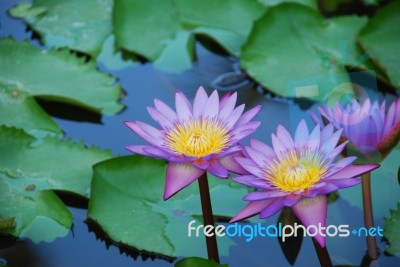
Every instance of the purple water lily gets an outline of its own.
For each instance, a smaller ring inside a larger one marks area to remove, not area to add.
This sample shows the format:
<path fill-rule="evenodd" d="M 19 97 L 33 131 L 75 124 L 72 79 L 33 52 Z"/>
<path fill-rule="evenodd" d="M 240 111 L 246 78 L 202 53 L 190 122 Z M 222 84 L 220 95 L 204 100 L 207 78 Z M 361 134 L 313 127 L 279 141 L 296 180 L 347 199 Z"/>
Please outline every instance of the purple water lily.
<path fill-rule="evenodd" d="M 233 179 L 245 185 L 257 188 L 259 191 L 250 193 L 243 198 L 251 202 L 230 221 L 232 222 L 240 220 L 259 214 L 262 219 L 273 215 L 285 206 L 291 207 L 294 212 L 304 226 L 321 224 L 324 228 L 326 224 L 327 202 L 326 194 L 342 188 L 358 185 L 362 180 L 357 177 L 380 166 L 375 164 L 357 165 L 350 165 L 357 157 L 348 157 L 337 161 L 337 158 L 345 147 L 347 142 L 337 146 L 342 130 L 334 131 L 334 127 L 330 124 L 322 128 L 318 124 L 310 134 L 305 120 L 301 120 L 296 130 L 294 140 L 289 133 L 283 126 L 279 125 L 277 129 L 277 134 L 272 134 L 272 147 L 252 138 L 250 147 L 244 147 L 242 157 L 235 157 L 236 161 L 248 172 Z M 321 246 L 325 247 L 325 237 L 317 234 L 316 239 Z"/>
<path fill-rule="evenodd" d="M 132 122 L 125 122 L 125 124 L 148 143 L 148 145 L 130 145 L 125 148 L 135 153 L 168 160 L 164 196 L 165 200 L 193 182 L 206 172 L 206 171 L 220 178 L 228 178 L 228 170 L 234 171 L 238 167 L 231 156 L 242 149 L 237 143 L 256 130 L 260 123 L 256 121 L 250 121 L 259 112 L 260 106 L 255 107 L 247 112 L 243 113 L 245 105 L 243 104 L 235 108 L 237 98 L 237 94 L 227 94 L 220 100 L 216 90 L 209 97 L 201 86 L 197 92 L 192 105 L 181 91 L 176 92 L 175 100 L 176 112 L 158 98 L 154 100 L 155 108 L 148 107 L 149 114 L 162 128 L 158 129 L 140 121 Z"/>
<path fill-rule="evenodd" d="M 386 103 L 384 100 L 380 106 L 378 101 L 374 101 L 371 106 L 371 100 L 367 97 L 361 105 L 355 100 L 353 100 L 343 108 L 338 102 L 333 110 L 327 106 L 319 107 L 319 113 L 323 116 L 321 117 L 311 114 L 314 121 L 322 126 L 324 123 L 323 118 L 334 125 L 338 129 L 343 128 L 343 136 L 364 153 L 367 154 L 374 150 L 380 151 L 382 159 L 388 155 L 393 147 L 398 143 L 400 136 L 400 97 L 391 104 L 388 110 L 386 110 Z"/>

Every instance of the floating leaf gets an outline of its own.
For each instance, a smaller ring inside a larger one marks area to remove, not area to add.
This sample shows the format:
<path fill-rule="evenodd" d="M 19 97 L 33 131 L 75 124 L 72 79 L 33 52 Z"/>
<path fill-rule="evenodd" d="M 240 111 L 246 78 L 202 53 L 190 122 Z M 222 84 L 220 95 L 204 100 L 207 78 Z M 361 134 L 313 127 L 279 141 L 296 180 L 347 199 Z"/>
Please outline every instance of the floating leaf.
<path fill-rule="evenodd" d="M 389 247 L 385 250 L 389 253 L 396 256 L 400 257 L 400 238 L 399 240 L 400 234 L 400 203 L 398 203 L 397 210 L 390 210 L 390 213 L 391 217 L 389 218 L 384 218 L 385 222 L 384 229 L 383 233 L 385 238 L 387 239 L 389 243 Z"/>
<path fill-rule="evenodd" d="M 89 203 L 88 218 L 98 223 L 111 239 L 119 243 L 137 248 L 144 251 L 171 256 L 205 256 L 205 240 L 203 235 L 188 237 L 188 222 L 196 220 L 194 226 L 202 223 L 196 219 L 201 218 L 201 208 L 197 183 L 194 183 L 167 201 L 163 201 L 163 195 L 166 165 L 164 161 L 139 156 L 134 156 L 115 158 L 95 165 L 92 186 L 92 191 Z M 209 177 L 214 214 L 224 217 L 232 217 L 237 211 L 239 206 L 243 206 L 241 197 L 248 192 L 246 188 L 230 181 Z M 218 243 L 221 254 L 226 254 L 232 242 L 228 236 L 218 238 Z"/>
<path fill-rule="evenodd" d="M 194 267 L 192 266 L 199 267 L 228 267 L 228 265 L 226 264 L 219 264 L 212 260 L 205 259 L 197 257 L 189 257 L 191 258 L 186 258 L 179 261 L 175 264 L 175 267 Z"/>
<path fill-rule="evenodd" d="M 15 127 L 24 129 L 27 132 L 33 135 L 37 136 L 43 133 L 49 133 L 55 135 L 61 135 L 62 131 L 47 113 L 39 106 L 34 98 L 29 96 L 26 96 L 17 91 L 5 90 L 0 84 L 0 120 L 1 124 L 11 127 Z"/>
<path fill-rule="evenodd" d="M 221 0 L 217 2 L 210 0 L 195 0 L 191 1 L 177 0 L 166 0 L 162 1 L 152 0 L 147 1 L 135 0 L 115 0 L 113 22 L 117 46 L 141 55 L 155 62 L 158 67 L 171 71 L 181 71 L 190 67 L 194 52 L 193 34 L 206 34 L 215 40 L 230 52 L 236 55 L 240 54 L 240 47 L 245 41 L 251 29 L 253 21 L 263 14 L 265 8 L 255 0 Z"/>
<path fill-rule="evenodd" d="M 11 39 L 5 39 L 0 41 L 0 87 L 4 89 L 6 93 L 14 93 L 26 96 L 38 96 L 44 98 L 75 104 L 92 110 L 106 114 L 112 114 L 122 110 L 122 105 L 116 102 L 119 98 L 121 91 L 119 87 L 114 85 L 115 79 L 96 70 L 96 62 L 90 61 L 85 63 L 83 58 L 78 58 L 66 50 L 57 51 L 55 50 L 41 50 L 32 46 L 26 42 L 19 43 Z"/>
<path fill-rule="evenodd" d="M 283 4 L 269 9 L 255 24 L 247 42 L 243 47 L 241 58 L 241 65 L 250 75 L 267 88 L 277 94 L 289 97 L 307 97 L 314 100 L 325 101 L 333 94 L 338 92 L 352 94 L 352 88 L 348 85 L 349 77 L 343 65 L 359 64 L 360 49 L 355 42 L 356 33 L 366 24 L 368 19 L 356 16 L 338 17 L 331 19 L 326 19 L 319 13 L 309 8 L 294 4 Z"/>
<path fill-rule="evenodd" d="M 360 39 L 361 43 L 367 51 L 372 57 L 376 64 L 378 64 L 385 72 L 394 86 L 398 88 L 400 87 L 400 54 L 398 51 L 400 44 L 400 18 L 398 14 L 400 13 L 400 1 L 394 1 L 381 9 L 380 9 L 360 33 Z"/>
<path fill-rule="evenodd" d="M 259 0 L 259 2 L 260 2 L 266 6 L 275 6 L 279 4 L 286 3 L 294 3 L 301 4 L 307 6 L 316 10 L 318 9 L 318 5 L 317 0 Z"/>
<path fill-rule="evenodd" d="M 9 218 L 3 218 L 5 219 L 0 218 L 0 232 L 7 230 L 10 230 L 15 228 L 14 221 L 15 218 L 13 217 Z"/>
<path fill-rule="evenodd" d="M 36 190 L 39 190 L 37 183 L 44 185 L 39 189 L 53 189 L 70 191 L 83 196 L 88 196 L 93 164 L 111 157 L 111 153 L 107 151 L 101 151 L 96 148 L 86 148 L 83 143 L 74 143 L 70 140 L 61 140 L 57 138 L 48 137 L 38 140 L 20 130 L 0 126 L 0 171 L 8 173 L 13 176 L 28 176 L 36 181 Z"/>
<path fill-rule="evenodd" d="M 8 218 L 12 216 L 14 227 L 7 229 L 0 229 L 0 232 L 11 234 L 18 237 L 26 237 L 37 243 L 42 241 L 51 242 L 56 238 L 66 236 L 72 224 L 72 216 L 68 209 L 56 195 L 51 191 L 45 190 L 47 186 L 41 181 L 35 178 L 28 177 L 20 173 L 16 175 L 11 175 L 0 170 L 0 218 Z M 38 182 L 38 187 L 33 185 Z"/>
<path fill-rule="evenodd" d="M 10 10 L 10 14 L 15 17 L 22 18 L 36 31 L 41 35 L 44 43 L 51 46 L 58 47 L 67 47 L 71 49 L 76 50 L 95 56 L 99 54 L 104 41 L 112 32 L 111 16 L 112 12 L 112 0 L 87 0 L 83 1 L 77 0 L 70 0 L 66 1 L 60 0 L 33 0 L 32 3 L 20 3 Z"/>

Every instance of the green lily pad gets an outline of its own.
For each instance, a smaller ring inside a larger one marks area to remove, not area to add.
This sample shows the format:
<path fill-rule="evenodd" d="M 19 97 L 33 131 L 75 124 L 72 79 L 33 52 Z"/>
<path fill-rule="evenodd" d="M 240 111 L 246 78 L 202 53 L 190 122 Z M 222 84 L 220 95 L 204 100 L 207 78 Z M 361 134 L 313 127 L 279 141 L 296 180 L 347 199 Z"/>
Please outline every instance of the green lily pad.
<path fill-rule="evenodd" d="M 385 238 L 387 239 L 389 243 L 389 247 L 385 250 L 389 253 L 396 256 L 400 257 L 400 238 L 399 240 L 400 232 L 400 203 L 398 203 L 397 210 L 390 210 L 390 213 L 391 217 L 389 218 L 385 218 L 385 222 L 384 229 L 383 233 Z"/>
<path fill-rule="evenodd" d="M 10 234 L 22 238 L 26 237 L 37 243 L 44 241 L 51 242 L 56 238 L 66 236 L 72 224 L 72 216 L 69 210 L 55 194 L 55 193 L 46 189 L 47 186 L 41 181 L 35 178 L 31 178 L 19 173 L 16 175 L 0 171 L 0 218 L 13 218 L 13 227 L 4 228 L 0 228 L 0 232 Z"/>
<path fill-rule="evenodd" d="M 188 223 L 196 219 L 195 225 L 201 224 L 201 208 L 197 183 L 192 184 L 167 201 L 162 201 L 165 179 L 166 162 L 159 160 L 135 155 L 126 157 L 121 157 L 102 162 L 94 166 L 94 174 L 88 212 L 88 218 L 98 223 L 111 239 L 118 243 L 134 247 L 140 250 L 170 256 L 206 256 L 206 248 L 204 236 L 195 237 L 195 236 L 188 237 Z M 209 181 L 214 214 L 220 217 L 233 217 L 245 204 L 241 199 L 248 191 L 248 189 L 231 181 L 210 177 Z M 217 238 L 220 254 L 227 255 L 229 246 L 234 243 L 228 236 Z"/>
<path fill-rule="evenodd" d="M 106 74 L 97 71 L 95 61 L 84 62 L 84 58 L 78 58 L 66 50 L 43 50 L 36 48 L 25 42 L 19 43 L 11 39 L 5 39 L 0 41 L 0 86 L 8 93 L 39 97 L 65 102 L 81 106 L 85 108 L 106 114 L 112 114 L 122 110 L 122 105 L 117 102 L 121 93 L 120 87 L 115 85 L 115 79 Z"/>
<path fill-rule="evenodd" d="M 189 257 L 191 258 L 186 258 L 179 261 L 173 266 L 178 267 L 194 267 L 192 266 L 201 267 L 228 267 L 228 265 L 226 264 L 219 264 L 215 262 L 215 261 L 197 257 Z"/>
<path fill-rule="evenodd" d="M 110 158 L 112 154 L 108 151 L 102 151 L 94 147 L 87 149 L 83 143 L 74 143 L 70 140 L 62 140 L 52 137 L 48 137 L 38 140 L 22 131 L 17 129 L 0 126 L 0 172 L 5 172 L 12 176 L 28 176 L 35 180 L 34 185 L 37 190 L 53 189 L 70 191 L 83 196 L 88 197 L 89 193 L 90 182 L 92 175 L 92 165 L 100 161 Z"/>
<path fill-rule="evenodd" d="M 400 144 L 397 147 L 393 149 L 389 155 L 384 160 L 379 168 L 371 172 L 371 183 L 372 201 L 374 216 L 376 219 L 384 217 L 389 209 L 394 209 L 397 202 L 400 202 L 400 187 L 397 181 L 397 169 L 399 165 L 400 151 Z M 363 209 L 361 186 L 356 186 L 340 190 L 339 196 L 347 201 L 353 206 Z"/>
<path fill-rule="evenodd" d="M 242 54 L 240 58 L 242 67 L 254 78 L 268 89 L 280 95 L 288 97 L 307 97 L 313 100 L 326 101 L 339 90 L 341 94 L 353 94 L 351 86 L 348 84 L 349 78 L 344 65 L 358 65 L 361 51 L 355 40 L 357 33 L 367 23 L 367 18 L 354 16 L 337 17 L 330 19 L 326 19 L 316 11 L 301 5 L 293 4 L 283 4 L 278 6 L 270 8 L 255 24 L 247 42 L 242 49 Z"/>
<path fill-rule="evenodd" d="M 38 137 L 42 134 L 49 134 L 61 136 L 62 131 L 49 115 L 39 106 L 33 97 L 23 95 L 17 91 L 5 90 L 0 84 L 0 120 L 1 124 L 11 127 L 15 127 L 24 129 L 27 132 Z"/>
<path fill-rule="evenodd" d="M 11 15 L 18 18 L 22 18 L 36 31 L 42 36 L 42 41 L 47 45 L 58 47 L 66 47 L 95 56 L 99 54 L 103 43 L 112 32 L 112 25 L 111 21 L 112 9 L 112 1 L 104 0 L 87 0 L 83 1 L 77 0 L 70 0 L 66 1 L 60 0 L 33 0 L 32 3 L 20 3 L 10 10 Z"/>
<path fill-rule="evenodd" d="M 284 3 L 295 3 L 307 6 L 316 10 L 318 9 L 318 4 L 316 0 L 259 0 L 259 2 L 260 2 L 266 6 L 270 6 L 269 7 Z"/>
<path fill-rule="evenodd" d="M 398 88 L 400 87 L 400 53 L 397 52 L 400 45 L 400 18 L 398 14 L 400 13 L 400 1 L 394 1 L 381 9 L 380 9 L 364 28 L 360 33 L 360 40 L 362 45 L 372 57 L 375 63 L 382 68 L 387 75 L 394 86 Z"/>
<path fill-rule="evenodd" d="M 216 2 L 212 0 L 195 0 L 191 1 L 173 0 L 156 1 L 124 0 L 116 0 L 114 6 L 114 13 L 113 22 L 117 46 L 121 48 L 141 55 L 152 61 L 156 61 L 156 66 L 165 70 L 177 72 L 189 68 L 194 57 L 194 34 L 206 34 L 212 38 L 230 52 L 236 55 L 240 54 L 240 48 L 249 34 L 254 20 L 261 16 L 265 9 L 262 5 L 255 0 L 242 0 L 238 1 L 228 0 L 223 0 Z"/>

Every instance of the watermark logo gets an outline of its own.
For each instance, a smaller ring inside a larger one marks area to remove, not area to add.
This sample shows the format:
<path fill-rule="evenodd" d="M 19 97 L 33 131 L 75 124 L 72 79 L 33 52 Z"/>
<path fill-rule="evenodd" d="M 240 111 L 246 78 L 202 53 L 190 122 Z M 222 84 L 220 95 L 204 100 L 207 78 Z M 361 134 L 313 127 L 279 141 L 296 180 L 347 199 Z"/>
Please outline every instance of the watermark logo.
<path fill-rule="evenodd" d="M 303 225 L 295 223 L 294 225 L 283 225 L 280 223 L 277 225 L 266 225 L 261 223 L 253 224 L 244 224 L 244 225 L 237 223 L 231 224 L 227 226 L 223 225 L 217 225 L 217 226 L 197 224 L 196 220 L 193 220 L 188 223 L 188 237 L 198 237 L 202 235 L 209 237 L 215 235 L 219 237 L 229 236 L 230 237 L 244 237 L 247 243 L 258 237 L 280 237 L 283 243 L 290 237 L 296 237 L 299 235 L 314 237 L 318 234 L 325 237 L 348 237 L 351 235 L 360 237 L 373 236 L 383 236 L 383 229 L 380 227 L 375 227 L 367 229 L 363 227 L 351 230 L 350 225 L 334 225 L 322 226 L 320 222 L 318 225 L 311 225 L 307 227 Z"/>

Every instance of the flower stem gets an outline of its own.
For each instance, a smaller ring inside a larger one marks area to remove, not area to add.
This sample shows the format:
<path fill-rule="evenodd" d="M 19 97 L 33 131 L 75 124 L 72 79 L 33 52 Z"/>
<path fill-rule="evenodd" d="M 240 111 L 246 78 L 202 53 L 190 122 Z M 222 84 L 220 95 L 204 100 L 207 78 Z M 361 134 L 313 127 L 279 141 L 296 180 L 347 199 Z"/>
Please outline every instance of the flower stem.
<path fill-rule="evenodd" d="M 320 264 L 321 267 L 331 267 L 333 266 L 331 261 L 326 245 L 323 249 L 316 240 L 315 238 L 312 238 L 313 242 Z"/>
<path fill-rule="evenodd" d="M 208 256 L 208 258 L 213 260 L 219 264 L 219 256 L 216 237 L 214 230 L 214 221 L 211 202 L 208 181 L 206 172 L 198 179 L 200 194 L 201 202 L 203 218 L 205 228 L 209 225 L 213 226 L 213 230 L 214 234 L 211 236 L 206 236 L 206 241 Z"/>
<path fill-rule="evenodd" d="M 372 206 L 371 189 L 370 172 L 369 172 L 362 175 L 362 192 L 363 200 L 364 220 L 365 226 L 367 230 L 374 227 L 373 210 Z M 376 240 L 374 236 L 368 235 L 367 238 L 367 244 L 368 256 L 373 260 L 377 259 L 378 255 Z"/>

